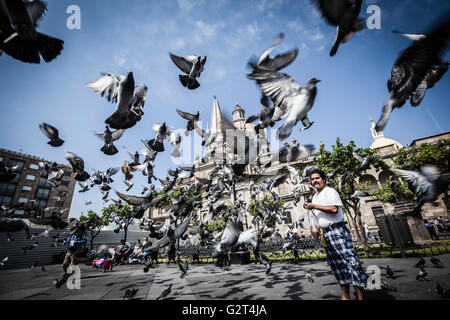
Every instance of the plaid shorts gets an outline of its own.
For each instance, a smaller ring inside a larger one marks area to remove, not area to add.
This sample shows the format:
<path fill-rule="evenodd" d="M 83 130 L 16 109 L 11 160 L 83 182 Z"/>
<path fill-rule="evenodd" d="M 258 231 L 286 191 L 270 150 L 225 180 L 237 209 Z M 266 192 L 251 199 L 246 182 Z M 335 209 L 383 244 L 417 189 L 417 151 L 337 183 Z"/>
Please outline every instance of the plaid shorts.
<path fill-rule="evenodd" d="M 351 233 L 345 225 L 341 227 L 335 228 L 328 232 L 324 233 L 324 236 L 328 244 L 326 249 L 327 261 L 340 285 L 347 285 L 351 284 L 357 287 L 366 288 L 367 277 L 362 267 L 359 259 L 352 243 Z"/>

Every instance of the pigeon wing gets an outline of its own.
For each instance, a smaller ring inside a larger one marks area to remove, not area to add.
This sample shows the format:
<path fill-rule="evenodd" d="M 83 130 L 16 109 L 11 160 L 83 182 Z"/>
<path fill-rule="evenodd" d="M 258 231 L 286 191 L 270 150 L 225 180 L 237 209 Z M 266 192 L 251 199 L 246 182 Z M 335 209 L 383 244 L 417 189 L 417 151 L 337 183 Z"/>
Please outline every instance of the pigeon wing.
<path fill-rule="evenodd" d="M 56 137 L 58 137 L 59 131 L 54 127 L 45 123 L 42 124 L 39 125 L 39 126 L 41 130 L 48 138 L 52 140 Z"/>
<path fill-rule="evenodd" d="M 279 107 L 275 109 L 275 111 L 272 121 L 278 121 L 287 116 L 293 105 L 295 99 L 302 88 L 292 77 L 286 74 L 263 70 L 256 67 L 253 73 L 249 75 L 250 79 L 256 80 L 264 95 L 269 96 L 274 103 Z"/>
<path fill-rule="evenodd" d="M 280 43 L 281 43 L 284 38 L 284 34 L 282 33 L 280 33 L 273 43 L 272 46 L 265 50 L 263 54 L 261 55 L 259 60 L 258 65 L 260 65 L 264 62 L 269 59 L 269 56 L 275 47 Z"/>
<path fill-rule="evenodd" d="M 187 61 L 183 58 L 172 54 L 170 52 L 170 57 L 171 59 L 178 68 L 182 71 L 187 74 L 189 74 L 192 68 L 192 63 L 191 63 Z"/>
<path fill-rule="evenodd" d="M 117 130 L 113 132 L 112 133 L 112 137 L 113 141 L 115 141 L 119 139 L 123 134 L 125 130 L 124 129 L 120 129 L 118 130 Z"/>
<path fill-rule="evenodd" d="M 178 109 L 176 110 L 179 115 L 183 118 L 187 120 L 195 120 L 195 115 L 185 112 L 182 111 Z"/>
<path fill-rule="evenodd" d="M 291 51 L 284 54 L 278 55 L 271 59 L 265 64 L 264 63 L 264 67 L 274 71 L 276 71 L 280 70 L 284 68 L 293 62 L 296 58 L 298 54 L 298 49 L 296 49 Z"/>
<path fill-rule="evenodd" d="M 43 2 L 39 0 L 34 0 L 36 1 L 25 3 L 25 5 L 26 9 L 31 19 L 34 24 L 34 27 L 37 27 L 38 22 L 42 17 L 45 13 L 47 9 L 47 5 Z"/>
<path fill-rule="evenodd" d="M 147 199 L 146 197 L 140 197 L 129 195 L 123 194 L 117 191 L 116 192 L 117 196 L 124 201 L 131 205 L 135 206 L 139 206 L 143 204 Z"/>
<path fill-rule="evenodd" d="M 95 92 L 100 93 L 102 97 L 106 95 L 107 100 L 113 102 L 117 102 L 118 96 L 119 96 L 120 82 L 126 78 L 120 75 L 114 75 L 107 73 L 109 74 L 103 74 L 103 76 L 96 80 L 86 85 Z"/>
<path fill-rule="evenodd" d="M 394 170 L 402 179 L 408 183 L 408 184 L 413 190 L 416 195 L 421 195 L 425 194 L 427 190 L 431 187 L 431 183 L 430 182 L 425 176 L 418 172 L 412 171 L 408 171 L 404 170 L 394 169 Z"/>
<path fill-rule="evenodd" d="M 336 26 L 340 24 L 342 17 L 345 13 L 349 6 L 349 0 L 311 0 L 317 7 L 322 15 L 326 20 L 330 24 Z"/>

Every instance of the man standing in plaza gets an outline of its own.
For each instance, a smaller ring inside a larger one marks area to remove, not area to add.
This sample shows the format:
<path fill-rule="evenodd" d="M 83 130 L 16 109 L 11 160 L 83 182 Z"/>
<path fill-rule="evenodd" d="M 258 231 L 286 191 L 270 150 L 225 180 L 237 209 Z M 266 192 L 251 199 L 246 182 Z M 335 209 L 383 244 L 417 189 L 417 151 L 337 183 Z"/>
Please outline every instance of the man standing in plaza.
<path fill-rule="evenodd" d="M 341 294 L 342 300 L 350 300 L 349 288 L 351 283 L 355 288 L 358 300 L 363 300 L 367 279 L 356 252 L 353 246 L 351 233 L 346 226 L 342 209 L 342 202 L 337 191 L 332 188 L 326 186 L 326 176 L 321 170 L 317 169 L 311 171 L 310 177 L 312 185 L 317 189 L 317 193 L 314 195 L 311 203 L 305 203 L 305 208 L 312 210 L 317 219 L 322 232 L 323 241 L 327 257 L 327 261 L 341 287 Z"/>

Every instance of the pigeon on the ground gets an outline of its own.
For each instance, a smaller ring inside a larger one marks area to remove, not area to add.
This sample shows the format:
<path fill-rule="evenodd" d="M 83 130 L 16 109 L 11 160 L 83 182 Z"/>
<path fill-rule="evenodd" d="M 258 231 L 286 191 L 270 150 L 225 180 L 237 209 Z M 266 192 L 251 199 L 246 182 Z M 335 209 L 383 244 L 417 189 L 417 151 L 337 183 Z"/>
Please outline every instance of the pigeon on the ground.
<path fill-rule="evenodd" d="M 124 294 L 123 300 L 127 299 L 131 299 L 130 300 L 134 298 L 137 293 L 139 289 L 137 288 L 135 289 L 127 289 L 125 292 L 125 296 Z"/>
<path fill-rule="evenodd" d="M 157 300 L 162 299 L 166 299 L 166 298 L 171 292 L 172 284 L 170 284 L 169 287 L 164 290 L 163 291 L 160 296 L 155 299 Z"/>
<path fill-rule="evenodd" d="M 23 62 L 39 64 L 41 55 L 45 62 L 50 62 L 60 54 L 63 48 L 64 41 L 44 34 L 37 31 L 38 22 L 43 16 L 47 9 L 47 5 L 43 1 L 35 0 L 30 2 L 13 0 L 2 0 L 0 3 L 0 50 L 14 58 Z"/>
<path fill-rule="evenodd" d="M 190 56 L 180 57 L 170 53 L 170 57 L 173 62 L 180 70 L 187 75 L 179 75 L 179 79 L 183 86 L 191 90 L 197 89 L 200 85 L 196 78 L 199 78 L 204 69 L 206 61 L 206 55 L 203 59 L 199 56 Z"/>
<path fill-rule="evenodd" d="M 443 267 L 441 261 L 437 258 L 433 256 L 430 259 L 430 261 L 433 265 L 433 267 L 437 267 L 438 268 Z"/>
<path fill-rule="evenodd" d="M 436 283 L 436 287 L 435 292 L 442 297 L 446 299 L 450 299 L 450 290 L 447 289 L 442 287 L 439 283 Z"/>
<path fill-rule="evenodd" d="M 307 272 L 306 277 L 309 282 L 314 282 L 314 279 L 313 279 L 311 274 L 309 272 L 308 274 Z"/>
<path fill-rule="evenodd" d="M 428 275 L 428 274 L 422 266 L 421 265 L 420 270 L 416 275 L 416 280 L 426 281 L 425 277 Z"/>
<path fill-rule="evenodd" d="M 387 265 L 386 272 L 386 274 L 387 278 L 394 279 L 394 273 L 392 269 L 391 269 L 389 265 Z"/>
<path fill-rule="evenodd" d="M 328 23 L 337 27 L 336 36 L 332 48 L 330 52 L 330 56 L 334 56 L 336 54 L 341 43 L 345 43 L 355 34 L 364 29 L 364 20 L 359 17 L 363 0 L 313 0 L 319 10 Z"/>
<path fill-rule="evenodd" d="M 425 261 L 423 257 L 421 255 L 420 258 L 418 262 L 417 262 L 415 266 L 416 268 L 420 268 L 424 267 L 426 262 Z"/>
<path fill-rule="evenodd" d="M 44 123 L 43 123 L 38 126 L 41 130 L 50 140 L 51 141 L 47 142 L 48 144 L 54 147 L 58 147 L 62 145 L 64 142 L 64 140 L 60 139 L 58 130 L 54 127 L 48 124 Z"/>
<path fill-rule="evenodd" d="M 389 95 L 383 106 L 382 114 L 376 125 L 375 130 L 379 133 L 385 128 L 391 113 L 396 108 L 401 108 L 411 96 L 412 98 L 412 103 L 417 106 L 425 94 L 424 90 L 428 87 L 426 76 L 439 80 L 440 75 L 434 77 L 432 74 L 438 65 L 445 68 L 445 64 L 441 59 L 441 55 L 447 47 L 450 36 L 450 11 L 446 11 L 443 16 L 426 34 L 426 36 L 416 41 L 402 53 L 395 63 L 391 73 L 391 78 L 388 82 Z M 432 79 L 430 83 L 435 82 Z M 442 74 L 442 71 L 437 72 Z"/>

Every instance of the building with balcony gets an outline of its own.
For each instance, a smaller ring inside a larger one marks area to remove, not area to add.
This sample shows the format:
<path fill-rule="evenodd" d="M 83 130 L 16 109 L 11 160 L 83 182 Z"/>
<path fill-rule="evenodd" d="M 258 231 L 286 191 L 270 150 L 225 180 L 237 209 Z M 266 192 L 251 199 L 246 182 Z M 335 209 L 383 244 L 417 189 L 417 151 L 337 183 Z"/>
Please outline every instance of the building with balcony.
<path fill-rule="evenodd" d="M 59 164 L 56 166 L 64 171 L 64 175 L 60 184 L 54 188 L 48 183 L 46 178 L 43 177 L 44 169 L 39 166 L 39 162 L 44 162 L 50 165 L 54 163 L 38 157 L 0 148 L 0 160 L 7 167 L 19 166 L 17 174 L 13 180 L 0 183 L 0 207 L 8 209 L 0 210 L 4 215 L 6 210 L 11 209 L 15 210 L 12 217 L 23 218 L 28 218 L 32 212 L 40 209 L 51 208 L 55 211 L 62 212 L 61 216 L 64 220 L 68 218 L 71 204 L 75 187 L 75 180 L 71 178 L 72 172 L 72 168 L 68 165 Z"/>

